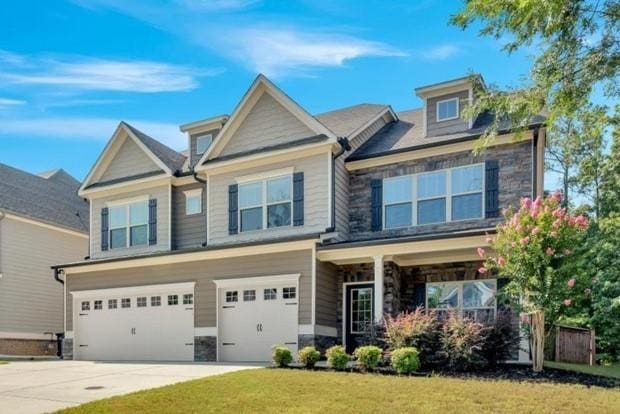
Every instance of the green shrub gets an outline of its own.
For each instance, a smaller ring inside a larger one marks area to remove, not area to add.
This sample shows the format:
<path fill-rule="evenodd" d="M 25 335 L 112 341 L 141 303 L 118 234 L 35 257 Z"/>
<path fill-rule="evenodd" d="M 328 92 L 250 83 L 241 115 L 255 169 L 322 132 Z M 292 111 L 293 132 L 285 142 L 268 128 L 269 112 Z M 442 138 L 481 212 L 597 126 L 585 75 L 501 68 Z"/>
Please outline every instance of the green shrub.
<path fill-rule="evenodd" d="M 346 352 L 344 346 L 335 345 L 337 346 L 333 346 L 326 351 L 327 361 L 328 366 L 334 369 L 339 370 L 344 370 L 346 367 L 350 357 Z"/>
<path fill-rule="evenodd" d="M 418 350 L 413 347 L 403 347 L 392 351 L 391 356 L 391 366 L 395 369 L 398 374 L 410 374 L 417 371 L 419 369 L 420 363 L 418 355 Z"/>
<path fill-rule="evenodd" d="M 440 334 L 441 340 L 441 350 L 437 353 L 440 360 L 444 367 L 450 370 L 459 371 L 465 371 L 475 369 L 485 365 L 486 361 L 482 354 L 482 349 L 484 342 L 483 329 L 482 325 L 470 319 L 461 317 L 456 312 L 449 312 L 447 317 L 444 323 Z"/>
<path fill-rule="evenodd" d="M 485 358 L 486 362 L 489 366 L 495 366 L 499 363 L 509 360 L 518 355 L 520 340 L 519 329 L 513 326 L 512 315 L 511 311 L 507 310 L 499 310 L 495 319 L 492 323 L 484 327 L 482 332 L 483 340 L 481 351 L 481 355 Z M 553 341 L 546 341 L 550 343 Z"/>
<path fill-rule="evenodd" d="M 289 365 L 293 360 L 292 354 L 289 348 L 281 345 L 277 345 L 272 347 L 272 361 L 275 366 L 280 367 L 285 367 Z"/>
<path fill-rule="evenodd" d="M 389 350 L 392 351 L 404 347 L 414 347 L 418 350 L 418 354 L 421 366 L 425 369 L 433 369 L 438 368 L 438 352 L 441 348 L 440 334 L 441 330 L 441 323 L 438 318 L 436 312 L 419 307 L 415 311 L 401 313 L 395 317 L 386 317 L 385 324 L 385 341 Z"/>
<path fill-rule="evenodd" d="M 376 346 L 369 345 L 359 347 L 355 350 L 353 354 L 357 362 L 357 366 L 364 370 L 373 370 L 377 367 L 382 355 L 382 349 Z"/>
<path fill-rule="evenodd" d="M 310 369 L 313 368 L 320 358 L 321 354 L 312 346 L 308 346 L 301 349 L 298 353 L 298 358 L 300 363 L 305 367 Z"/>

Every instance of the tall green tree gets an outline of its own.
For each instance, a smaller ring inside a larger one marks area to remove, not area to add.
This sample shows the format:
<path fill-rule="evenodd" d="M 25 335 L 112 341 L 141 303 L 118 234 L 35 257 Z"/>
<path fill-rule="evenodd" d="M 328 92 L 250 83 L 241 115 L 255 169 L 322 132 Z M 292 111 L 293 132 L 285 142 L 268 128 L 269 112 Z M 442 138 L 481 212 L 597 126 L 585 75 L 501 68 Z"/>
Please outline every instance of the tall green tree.
<path fill-rule="evenodd" d="M 480 146 L 493 140 L 497 132 L 500 119 L 508 119 L 515 128 L 525 128 L 533 114 L 547 113 L 548 127 L 552 132 L 558 120 L 575 118 L 579 111 L 588 106 L 594 92 L 601 90 L 608 99 L 617 99 L 620 94 L 618 79 L 620 68 L 620 0 L 466 0 L 464 8 L 450 19 L 452 23 L 464 29 L 477 22 L 482 24 L 481 34 L 505 41 L 504 50 L 510 53 L 525 47 L 535 47 L 537 53 L 526 83 L 507 93 L 494 88 L 482 93 L 480 97 L 468 110 L 469 115 L 491 109 L 496 115 L 496 121 L 481 138 Z"/>

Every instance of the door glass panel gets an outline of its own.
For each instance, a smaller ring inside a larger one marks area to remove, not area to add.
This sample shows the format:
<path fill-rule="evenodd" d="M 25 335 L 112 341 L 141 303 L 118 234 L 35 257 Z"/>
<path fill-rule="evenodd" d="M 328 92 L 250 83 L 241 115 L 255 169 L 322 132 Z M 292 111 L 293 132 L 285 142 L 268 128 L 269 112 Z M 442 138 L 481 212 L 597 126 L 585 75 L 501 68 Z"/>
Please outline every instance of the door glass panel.
<path fill-rule="evenodd" d="M 365 332 L 370 328 L 373 319 L 372 310 L 372 300 L 373 302 L 372 288 L 355 288 L 351 290 L 351 308 L 350 333 L 361 333 Z"/>

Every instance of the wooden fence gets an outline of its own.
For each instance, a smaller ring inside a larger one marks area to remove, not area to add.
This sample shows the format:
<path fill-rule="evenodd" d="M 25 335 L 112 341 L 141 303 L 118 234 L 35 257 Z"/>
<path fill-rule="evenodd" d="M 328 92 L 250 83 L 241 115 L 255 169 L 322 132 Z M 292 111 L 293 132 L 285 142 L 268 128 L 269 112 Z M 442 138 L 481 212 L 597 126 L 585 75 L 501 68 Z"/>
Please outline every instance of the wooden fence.
<path fill-rule="evenodd" d="M 596 350 L 595 349 L 595 335 L 594 330 L 563 326 L 557 326 L 555 338 L 555 361 L 560 362 L 583 363 L 593 365 L 595 361 Z"/>

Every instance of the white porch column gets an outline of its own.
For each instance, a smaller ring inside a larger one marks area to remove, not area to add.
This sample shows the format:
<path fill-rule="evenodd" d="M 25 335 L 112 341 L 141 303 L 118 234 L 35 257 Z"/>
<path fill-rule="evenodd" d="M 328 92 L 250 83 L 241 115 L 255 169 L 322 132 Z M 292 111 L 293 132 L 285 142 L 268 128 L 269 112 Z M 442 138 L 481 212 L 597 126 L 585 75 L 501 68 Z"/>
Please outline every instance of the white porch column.
<path fill-rule="evenodd" d="M 374 304 L 375 322 L 381 323 L 383 319 L 384 286 L 384 257 L 381 255 L 374 257 Z"/>

